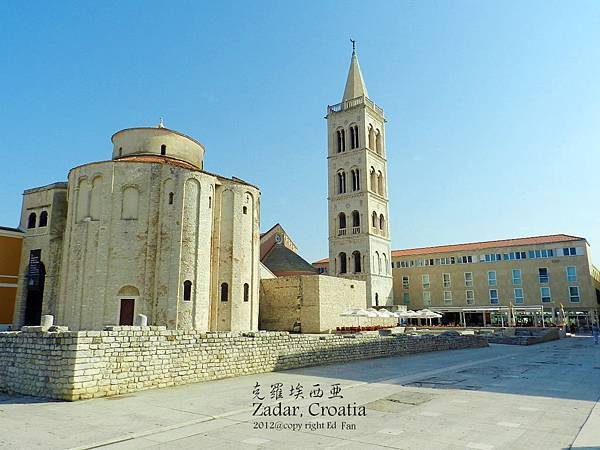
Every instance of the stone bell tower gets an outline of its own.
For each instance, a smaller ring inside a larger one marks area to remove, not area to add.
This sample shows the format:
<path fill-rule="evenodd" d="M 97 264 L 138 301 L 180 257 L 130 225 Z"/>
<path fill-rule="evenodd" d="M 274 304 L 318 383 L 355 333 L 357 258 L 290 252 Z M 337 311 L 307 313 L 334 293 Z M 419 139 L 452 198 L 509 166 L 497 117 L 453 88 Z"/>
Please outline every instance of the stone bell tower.
<path fill-rule="evenodd" d="M 329 270 L 330 275 L 366 281 L 367 306 L 393 305 L 393 298 L 387 186 L 387 172 L 384 111 L 369 98 L 353 43 L 353 50 L 342 102 L 327 108 L 328 155 Z"/>

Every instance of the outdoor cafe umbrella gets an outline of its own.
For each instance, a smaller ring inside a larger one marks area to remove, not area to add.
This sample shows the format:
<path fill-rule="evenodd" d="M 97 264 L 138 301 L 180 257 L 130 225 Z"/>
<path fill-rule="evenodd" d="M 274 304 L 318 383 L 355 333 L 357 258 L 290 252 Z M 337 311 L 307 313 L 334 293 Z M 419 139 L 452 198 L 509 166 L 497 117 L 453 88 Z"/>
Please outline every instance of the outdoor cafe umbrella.
<path fill-rule="evenodd" d="M 379 317 L 388 318 L 390 318 L 395 317 L 395 318 L 399 317 L 399 314 L 394 312 L 391 312 L 384 308 L 383 308 L 379 310 L 378 309 L 378 313 Z"/>
<path fill-rule="evenodd" d="M 427 321 L 428 319 L 431 326 L 431 322 L 433 318 L 438 318 L 438 319 L 442 317 L 442 315 L 438 313 L 436 313 L 428 309 L 423 309 L 418 312 L 419 318 L 423 318 Z"/>
<path fill-rule="evenodd" d="M 360 327 L 360 317 L 373 317 L 371 312 L 365 310 L 361 308 L 352 308 L 354 309 L 349 309 L 340 314 L 342 316 L 352 317 L 356 317 L 357 319 L 357 326 Z"/>

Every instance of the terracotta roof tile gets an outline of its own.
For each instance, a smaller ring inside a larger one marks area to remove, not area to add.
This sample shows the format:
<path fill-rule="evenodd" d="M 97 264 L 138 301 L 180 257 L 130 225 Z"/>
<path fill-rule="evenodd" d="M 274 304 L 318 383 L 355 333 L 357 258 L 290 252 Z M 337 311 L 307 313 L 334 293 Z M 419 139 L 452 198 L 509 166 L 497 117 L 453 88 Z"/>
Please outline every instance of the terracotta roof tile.
<path fill-rule="evenodd" d="M 585 240 L 585 238 L 562 234 L 552 235 L 529 237 L 500 240 L 448 245 L 427 247 L 408 249 L 396 250 L 392 251 L 392 257 L 398 257 L 414 255 L 454 252 L 479 250 L 491 248 L 520 246 L 525 245 L 547 244 L 554 243 L 567 242 L 577 240 Z"/>
<path fill-rule="evenodd" d="M 578 240 L 586 240 L 585 238 L 576 236 L 561 234 L 551 235 L 528 237 L 499 240 L 447 245 L 426 247 L 408 249 L 392 250 L 392 257 L 399 257 L 417 255 L 454 252 L 481 250 L 490 248 L 509 247 L 527 245 L 545 244 L 567 242 Z M 328 257 L 314 262 L 312 264 L 323 264 L 328 262 Z"/>
<path fill-rule="evenodd" d="M 119 162 L 137 162 L 152 163 L 167 164 L 180 167 L 191 170 L 199 171 L 198 167 L 190 163 L 177 159 L 164 156 L 144 155 L 139 155 L 137 156 L 134 155 L 130 156 L 126 156 L 119 158 L 114 161 Z"/>

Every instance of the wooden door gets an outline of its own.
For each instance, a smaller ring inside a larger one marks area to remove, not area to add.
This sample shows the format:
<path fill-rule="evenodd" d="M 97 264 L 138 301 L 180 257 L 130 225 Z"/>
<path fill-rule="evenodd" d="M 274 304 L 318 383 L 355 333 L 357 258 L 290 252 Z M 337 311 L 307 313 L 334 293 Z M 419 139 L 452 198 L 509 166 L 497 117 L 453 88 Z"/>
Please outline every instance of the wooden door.
<path fill-rule="evenodd" d="M 133 325 L 134 315 L 134 307 L 135 299 L 121 299 L 119 325 Z"/>

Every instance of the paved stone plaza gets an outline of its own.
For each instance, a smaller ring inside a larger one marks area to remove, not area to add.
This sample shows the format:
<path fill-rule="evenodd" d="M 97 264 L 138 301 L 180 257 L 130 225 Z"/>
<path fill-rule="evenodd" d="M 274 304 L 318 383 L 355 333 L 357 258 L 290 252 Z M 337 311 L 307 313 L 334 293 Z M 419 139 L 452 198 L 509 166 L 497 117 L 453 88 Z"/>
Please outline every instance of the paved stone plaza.
<path fill-rule="evenodd" d="M 577 337 L 527 347 L 495 345 L 485 348 L 419 354 L 261 374 L 137 393 L 124 396 L 70 403 L 47 401 L 30 397 L 0 396 L 0 447 L 13 448 L 213 448 L 322 448 L 499 449 L 504 448 L 525 449 L 600 448 L 600 348 L 589 337 Z M 263 406 L 281 404 L 283 411 L 298 411 L 295 417 L 254 417 L 253 393 L 264 397 Z M 358 412 L 364 404 L 365 416 L 321 417 L 323 405 L 326 412 L 343 409 L 346 413 Z M 283 383 L 282 400 L 270 400 L 271 385 Z M 290 386 L 302 385 L 304 400 L 290 397 Z M 341 389 L 337 394 L 343 398 L 328 399 L 337 392 L 331 389 L 338 383 Z M 324 397 L 310 397 L 310 393 L 319 394 L 321 388 Z M 255 429 L 266 426 L 285 429 Z"/>

